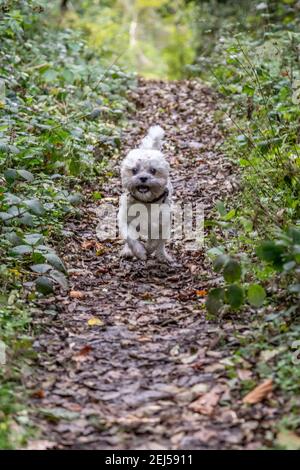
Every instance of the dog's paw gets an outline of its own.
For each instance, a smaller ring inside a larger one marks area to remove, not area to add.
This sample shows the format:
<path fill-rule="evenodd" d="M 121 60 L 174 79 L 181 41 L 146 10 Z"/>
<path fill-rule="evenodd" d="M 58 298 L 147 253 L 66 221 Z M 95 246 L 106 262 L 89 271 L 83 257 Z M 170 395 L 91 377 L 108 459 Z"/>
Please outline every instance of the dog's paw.
<path fill-rule="evenodd" d="M 176 265 L 176 263 L 171 255 L 170 255 L 165 251 L 163 252 L 161 254 L 161 252 L 156 255 L 157 260 L 162 263 L 169 264 L 171 266 Z"/>
<path fill-rule="evenodd" d="M 145 248 L 141 243 L 137 242 L 132 245 L 132 251 L 133 253 L 136 257 L 137 258 L 144 261 L 147 259 L 147 253 Z"/>
<path fill-rule="evenodd" d="M 122 248 L 122 249 L 120 253 L 120 255 L 122 258 L 126 258 L 128 259 L 133 257 L 133 254 L 131 250 L 127 244 Z"/>

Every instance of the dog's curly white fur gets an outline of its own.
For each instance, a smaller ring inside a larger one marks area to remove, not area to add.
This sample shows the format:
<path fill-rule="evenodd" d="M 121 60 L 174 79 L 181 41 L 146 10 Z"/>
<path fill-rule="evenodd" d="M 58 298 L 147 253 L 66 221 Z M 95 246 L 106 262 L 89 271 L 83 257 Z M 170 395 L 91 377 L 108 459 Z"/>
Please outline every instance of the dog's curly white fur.
<path fill-rule="evenodd" d="M 125 241 L 125 245 L 122 252 L 122 256 L 129 257 L 135 256 L 137 259 L 146 260 L 148 255 L 155 254 L 158 260 L 164 262 L 172 262 L 172 259 L 165 249 L 166 238 L 164 234 L 168 233 L 170 221 L 170 211 L 172 187 L 169 175 L 169 165 L 161 151 L 164 132 L 160 126 L 152 126 L 138 148 L 130 151 L 123 161 L 121 167 L 121 176 L 124 192 L 121 198 L 119 213 L 118 217 L 120 234 Z M 137 236 L 136 230 L 132 228 L 131 223 L 134 217 L 130 216 L 130 209 L 138 203 L 141 211 L 147 214 L 147 229 L 148 236 L 144 242 L 141 236 Z M 156 223 L 151 216 L 154 204 L 160 207 L 169 208 L 169 217 L 158 217 L 158 237 L 153 238 L 153 225 Z"/>

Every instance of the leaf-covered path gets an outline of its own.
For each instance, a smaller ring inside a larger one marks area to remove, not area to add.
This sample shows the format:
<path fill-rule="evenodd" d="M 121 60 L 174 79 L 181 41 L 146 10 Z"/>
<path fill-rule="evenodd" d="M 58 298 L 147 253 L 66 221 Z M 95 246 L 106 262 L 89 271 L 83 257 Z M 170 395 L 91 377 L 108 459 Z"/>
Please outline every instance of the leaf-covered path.
<path fill-rule="evenodd" d="M 108 198 L 117 204 L 120 191 L 118 160 L 112 160 L 102 189 L 104 198 L 97 203 L 88 198 L 80 219 L 71 220 L 66 228 L 69 233 L 61 252 L 70 271 L 71 293 L 44 299 L 36 310 L 35 321 L 41 331 L 35 345 L 38 356 L 38 365 L 33 376 L 28 377 L 26 385 L 32 397 L 32 417 L 42 434 L 30 444 L 33 448 L 114 449 L 231 449 L 260 447 L 266 443 L 268 429 L 272 428 L 275 410 L 270 404 L 259 404 L 251 407 L 243 406 L 239 380 L 251 379 L 251 363 L 241 360 L 236 379 L 230 380 L 231 355 L 239 344 L 236 334 L 247 334 L 247 325 L 238 324 L 231 319 L 217 323 L 205 321 L 203 306 L 205 291 L 217 282 L 201 250 L 188 253 L 180 243 L 172 244 L 170 250 L 180 263 L 180 268 L 160 267 L 153 262 L 123 261 L 119 259 L 120 241 L 98 242 L 95 231 L 97 223 L 96 207 Z M 137 108 L 124 137 L 123 153 L 137 144 L 150 124 L 160 124 L 166 131 L 165 153 L 171 164 L 175 200 L 203 202 L 207 216 L 217 199 L 233 191 L 234 181 L 231 165 L 225 161 L 220 149 L 222 135 L 214 121 L 215 99 L 210 90 L 196 82 L 180 82 L 140 81 L 138 90 L 131 94 Z"/>

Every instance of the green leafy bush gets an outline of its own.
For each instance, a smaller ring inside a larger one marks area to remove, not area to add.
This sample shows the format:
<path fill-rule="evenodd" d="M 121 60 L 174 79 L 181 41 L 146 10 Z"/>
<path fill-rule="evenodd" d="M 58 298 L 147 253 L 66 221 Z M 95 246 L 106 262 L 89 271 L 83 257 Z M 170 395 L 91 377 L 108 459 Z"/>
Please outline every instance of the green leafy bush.
<path fill-rule="evenodd" d="M 23 267 L 31 262 L 40 263 L 46 260 L 36 261 L 37 255 L 43 256 L 50 248 L 30 248 L 29 244 L 23 243 L 32 231 L 38 231 L 45 239 L 49 233 L 59 229 L 61 220 L 80 201 L 80 195 L 68 192 L 64 187 L 66 175 L 74 187 L 77 177 L 92 176 L 100 173 L 107 160 L 117 152 L 120 144 L 120 122 L 127 106 L 126 93 L 131 84 L 130 77 L 114 65 L 108 68 L 101 63 L 97 54 L 87 48 L 79 33 L 66 29 L 58 29 L 54 22 L 47 23 L 45 16 L 47 7 L 44 1 L 22 1 L 14 0 L 6 3 L 0 25 L 1 51 L 1 86 L 0 129 L 0 169 L 3 175 L 3 184 L 0 193 L 0 219 L 5 237 L 2 247 L 10 256 L 6 260 L 7 266 L 14 262 L 11 258 L 12 254 L 22 256 Z M 46 276 L 49 282 L 55 278 L 55 283 L 66 288 L 66 280 L 56 272 L 49 270 Z M 38 278 L 37 285 L 40 291 L 45 291 Z M 16 246 L 10 251 L 10 244 Z M 24 241 L 18 244 L 18 238 Z M 46 12 L 51 16 L 51 9 Z"/>
<path fill-rule="evenodd" d="M 222 2 L 212 0 L 199 4 L 198 59 L 189 69 L 190 74 L 199 76 L 214 84 L 220 98 L 218 109 L 215 115 L 225 135 L 223 150 L 239 173 L 239 195 L 217 204 L 218 216 L 206 223 L 210 233 L 211 250 L 207 251 L 214 261 L 214 267 L 221 275 L 214 289 L 210 289 L 206 305 L 211 318 L 221 318 L 228 313 L 233 315 L 239 308 L 250 325 L 248 336 L 237 335 L 240 346 L 234 353 L 238 360 L 252 358 L 256 374 L 263 380 L 271 376 L 287 402 L 294 403 L 287 410 L 284 426 L 293 429 L 300 409 L 293 399 L 300 389 L 299 366 L 295 351 L 299 344 L 300 293 L 299 238 L 300 202 L 299 92 L 300 88 L 299 55 L 300 37 L 299 4 L 296 0 L 259 2 Z M 224 268 L 229 262 L 229 269 Z"/>
<path fill-rule="evenodd" d="M 242 168 L 243 205 L 257 214 L 261 221 L 282 226 L 291 222 L 295 222 L 300 215 L 300 173 L 299 120 L 300 114 L 299 99 L 300 85 L 299 52 L 300 39 L 299 6 L 295 0 L 288 2 L 246 2 L 236 9 L 235 2 L 227 2 L 216 10 L 216 2 L 212 1 L 199 6 L 199 19 L 208 26 L 211 22 L 211 29 L 198 28 L 199 46 L 198 60 L 193 66 L 193 72 L 213 82 L 225 99 L 219 108 L 219 118 L 223 117 L 227 127 L 231 128 L 226 141 L 225 149 L 229 157 Z M 202 49 L 209 43 L 209 51 Z"/>
<path fill-rule="evenodd" d="M 0 341 L 6 346 L 7 362 L 0 370 L 0 448 L 7 448 L 22 445 L 29 429 L 29 420 L 20 397 L 27 397 L 22 387 L 22 368 L 29 366 L 34 353 L 32 349 L 31 302 L 39 296 L 50 294 L 56 289 L 68 289 L 67 270 L 62 260 L 53 247 L 54 241 L 64 236 L 62 229 L 65 217 L 79 214 L 77 206 L 82 198 L 80 191 L 83 182 L 100 177 L 108 161 L 119 151 L 121 128 L 127 106 L 126 93 L 133 83 L 132 78 L 115 65 L 108 67 L 97 53 L 88 49 L 80 32 L 62 28 L 54 14 L 55 5 L 43 0 L 0 0 L 0 140 L 0 252 L 1 256 L 0 279 L 1 286 L 0 305 Z M 19 422 L 18 429 L 25 428 L 17 437 L 11 435 L 12 417 Z"/>
<path fill-rule="evenodd" d="M 213 260 L 213 269 L 222 275 L 224 285 L 210 290 L 206 304 L 208 312 L 214 315 L 221 311 L 236 310 L 248 303 L 250 306 L 258 308 L 264 305 L 266 297 L 266 289 L 256 281 L 261 280 L 266 284 L 273 282 L 274 276 L 278 276 L 278 295 L 282 289 L 286 292 L 286 301 L 291 305 L 297 305 L 300 292 L 299 282 L 300 278 L 300 230 L 298 226 L 291 226 L 285 230 L 276 230 L 272 239 L 256 242 L 257 232 L 253 230 L 253 224 L 234 209 L 227 211 L 224 204 L 219 201 L 216 206 L 219 216 L 213 221 L 208 222 L 208 225 L 219 227 L 219 232 L 217 236 L 213 233 L 211 238 L 216 246 L 208 250 L 208 254 Z M 229 250 L 234 250 L 235 254 L 228 255 Z M 244 234 L 239 231 L 243 228 Z M 224 247 L 225 243 L 228 249 Z"/>
<path fill-rule="evenodd" d="M 277 271 L 280 273 L 281 277 L 285 279 L 288 292 L 292 294 L 300 295 L 300 230 L 295 227 L 290 227 L 285 231 L 279 232 L 276 238 L 277 239 L 265 241 L 259 245 L 256 251 L 259 258 L 268 263 Z"/>
<path fill-rule="evenodd" d="M 245 266 L 242 267 L 241 262 L 229 255 L 222 253 L 215 258 L 213 264 L 214 270 L 221 273 L 223 277 L 225 285 L 222 287 L 218 287 L 210 290 L 206 303 L 206 307 L 209 313 L 215 315 L 224 307 L 230 310 L 237 310 L 243 306 L 245 302 L 246 302 L 255 307 L 261 307 L 264 302 L 266 295 L 265 289 L 260 284 L 250 284 L 245 282 Z M 212 250 L 210 251 L 213 253 L 216 251 Z"/>

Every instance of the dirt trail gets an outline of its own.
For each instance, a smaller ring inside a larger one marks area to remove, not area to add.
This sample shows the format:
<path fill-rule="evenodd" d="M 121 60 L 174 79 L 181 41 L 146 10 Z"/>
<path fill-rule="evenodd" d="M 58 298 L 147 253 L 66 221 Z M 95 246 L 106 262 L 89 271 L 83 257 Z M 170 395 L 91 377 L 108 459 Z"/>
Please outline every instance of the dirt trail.
<path fill-rule="evenodd" d="M 69 232 L 62 254 L 70 272 L 71 289 L 82 293 L 82 298 L 75 299 L 66 294 L 42 300 L 36 313 L 36 323 L 43 326 L 35 345 L 38 355 L 38 366 L 33 377 L 28 378 L 27 387 L 32 396 L 33 419 L 42 432 L 32 446 L 81 449 L 171 449 L 254 448 L 265 443 L 264 435 L 272 424 L 272 409 L 258 404 L 250 411 L 242 405 L 239 386 L 230 381 L 226 368 L 238 343 L 235 333 L 244 331 L 247 327 L 227 319 L 221 325 L 204 320 L 204 299 L 200 291 L 208 288 L 216 282 L 202 251 L 187 253 L 179 243 L 171 245 L 170 250 L 181 264 L 181 268 L 159 267 L 154 262 L 120 261 L 118 254 L 120 247 L 118 240 L 97 245 L 95 230 L 98 221 L 94 210 L 99 203 L 87 203 L 81 219 L 70 221 L 66 228 Z M 214 121 L 215 99 L 211 91 L 198 83 L 185 81 L 179 82 L 140 81 L 139 87 L 132 97 L 137 107 L 124 138 L 124 151 L 135 146 L 151 124 L 161 124 L 166 131 L 165 152 L 171 164 L 175 200 L 203 202 L 207 215 L 217 199 L 233 190 L 233 178 L 231 166 L 224 158 L 219 148 L 223 137 Z M 104 197 L 117 201 L 120 190 L 117 161 L 112 161 L 113 177 L 107 178 L 103 188 Z M 100 325 L 87 324 L 96 319 L 101 319 Z M 260 425 L 262 419 L 268 420 L 269 424 Z"/>

